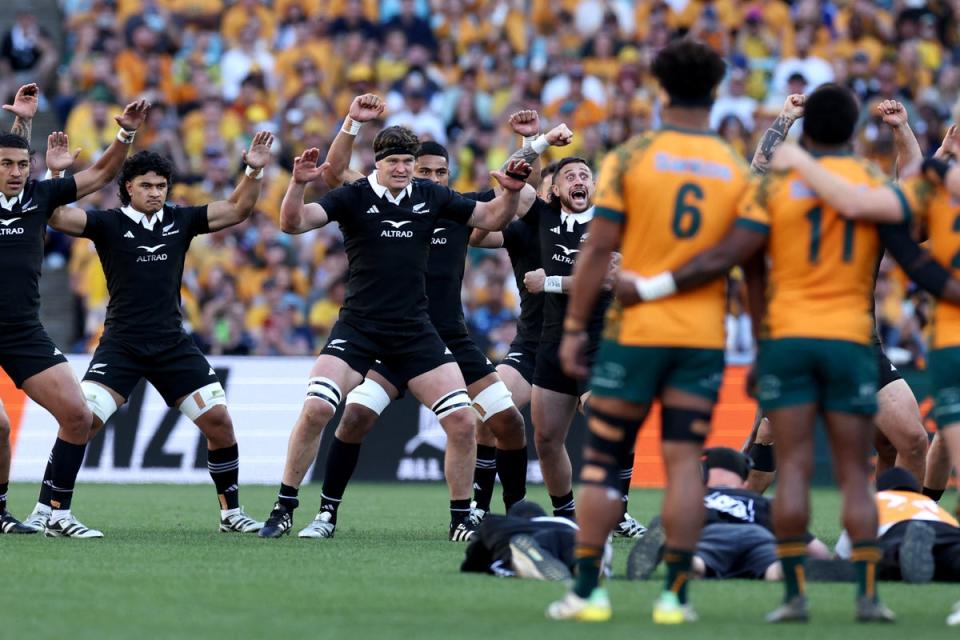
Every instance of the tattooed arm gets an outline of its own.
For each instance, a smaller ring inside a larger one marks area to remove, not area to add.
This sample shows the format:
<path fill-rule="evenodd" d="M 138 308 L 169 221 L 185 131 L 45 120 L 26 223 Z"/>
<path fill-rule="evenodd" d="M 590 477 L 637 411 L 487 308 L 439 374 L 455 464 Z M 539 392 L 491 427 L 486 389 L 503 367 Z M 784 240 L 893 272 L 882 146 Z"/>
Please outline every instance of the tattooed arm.
<path fill-rule="evenodd" d="M 525 143 L 508 158 L 501 169 L 514 160 L 522 160 L 531 165 L 532 171 L 528 182 L 535 187 L 540 183 L 540 170 L 539 163 L 540 155 L 550 146 L 567 146 L 572 140 L 573 134 L 565 124 L 561 123 L 542 136 L 537 136 L 540 130 L 539 115 L 535 110 L 523 110 L 512 114 L 509 118 L 509 123 L 514 132 L 525 138 Z"/>
<path fill-rule="evenodd" d="M 24 138 L 30 143 L 32 132 L 32 120 L 38 108 L 39 87 L 32 83 L 20 87 L 17 91 L 13 105 L 3 105 L 3 110 L 13 113 L 15 117 L 11 132 Z"/>
<path fill-rule="evenodd" d="M 751 164 L 751 172 L 757 175 L 766 174 L 769 169 L 773 154 L 777 147 L 782 143 L 794 122 L 803 116 L 805 97 L 800 94 L 792 94 L 786 98 L 783 109 L 778 117 L 761 138 Z"/>

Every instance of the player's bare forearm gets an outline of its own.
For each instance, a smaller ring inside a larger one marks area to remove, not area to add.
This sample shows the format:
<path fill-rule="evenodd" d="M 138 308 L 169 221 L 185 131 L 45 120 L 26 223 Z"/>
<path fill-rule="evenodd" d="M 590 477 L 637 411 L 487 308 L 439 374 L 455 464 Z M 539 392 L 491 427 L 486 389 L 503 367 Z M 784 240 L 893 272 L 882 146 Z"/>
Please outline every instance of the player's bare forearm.
<path fill-rule="evenodd" d="M 567 314 L 564 326 L 566 330 L 584 330 L 586 326 L 608 273 L 613 253 L 613 248 L 601 245 L 593 241 L 594 237 L 593 232 L 581 246 L 572 277 L 572 284 L 563 283 L 564 287 L 569 287 L 569 298 Z"/>
<path fill-rule="evenodd" d="M 303 226 L 303 216 L 305 185 L 291 179 L 281 204 L 280 217 L 280 227 L 283 232 L 291 234 L 303 233 L 306 229 L 301 227 Z"/>
<path fill-rule="evenodd" d="M 776 149 L 785 139 L 795 119 L 781 113 L 763 135 L 756 150 L 750 166 L 752 173 L 759 175 L 766 174 L 769 169 L 773 154 Z"/>
<path fill-rule="evenodd" d="M 333 188 L 339 187 L 348 181 L 349 165 L 356 136 L 340 130 L 331 144 L 325 160 L 330 166 L 323 174 L 323 178 L 328 187 Z"/>
<path fill-rule="evenodd" d="M 32 130 L 32 119 L 27 119 L 16 116 L 10 131 L 13 134 L 21 136 L 29 142 L 31 140 Z"/>
<path fill-rule="evenodd" d="M 113 181 L 119 172 L 131 146 L 115 139 L 106 150 L 91 167 L 74 175 L 76 182 L 78 199 L 98 191 Z"/>
<path fill-rule="evenodd" d="M 923 159 L 923 153 L 915 135 L 908 123 L 906 121 L 901 125 L 892 127 L 894 138 L 894 143 L 897 156 L 896 159 L 896 167 L 898 174 L 906 167 L 921 163 Z"/>
<path fill-rule="evenodd" d="M 736 265 L 742 264 L 755 255 L 765 242 L 766 235 L 739 226 L 735 226 L 721 242 L 710 249 L 701 253 L 672 273 L 677 290 L 682 291 L 698 287 L 726 274 Z"/>
<path fill-rule="evenodd" d="M 208 207 L 208 224 L 211 231 L 217 231 L 240 223 L 246 220 L 253 212 L 260 195 L 262 180 L 255 179 L 247 175 L 243 175 L 235 190 L 227 200 L 211 203 Z"/>
<path fill-rule="evenodd" d="M 504 190 L 491 201 L 477 204 L 477 209 L 471 219 L 471 226 L 488 231 L 499 231 L 505 228 L 513 219 L 517 212 L 520 200 L 520 192 Z"/>

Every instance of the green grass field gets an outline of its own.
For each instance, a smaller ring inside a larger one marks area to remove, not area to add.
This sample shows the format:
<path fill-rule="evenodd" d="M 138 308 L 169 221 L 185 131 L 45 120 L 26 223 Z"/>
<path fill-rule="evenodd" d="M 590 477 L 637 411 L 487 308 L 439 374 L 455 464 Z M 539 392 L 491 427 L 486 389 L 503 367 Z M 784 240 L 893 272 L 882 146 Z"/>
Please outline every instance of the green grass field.
<path fill-rule="evenodd" d="M 622 580 L 629 541 L 618 541 L 615 568 L 619 578 L 609 582 L 615 620 L 603 626 L 545 621 L 543 607 L 564 590 L 560 585 L 458 573 L 464 546 L 446 541 L 445 487 L 438 485 L 357 485 L 350 487 L 341 511 L 336 539 L 310 542 L 293 536 L 277 541 L 217 532 L 217 512 L 212 487 L 151 485 L 139 486 L 80 485 L 74 509 L 85 523 L 105 531 L 103 540 L 66 540 L 29 536 L 0 536 L 3 577 L 1 638 L 332 638 L 351 634 L 353 638 L 567 638 L 634 638 L 653 633 L 658 638 L 770 638 L 904 638 L 958 638 L 958 631 L 944 626 L 945 615 L 960 596 L 960 588 L 948 585 L 913 586 L 883 583 L 880 593 L 901 618 L 897 627 L 861 626 L 852 622 L 853 585 L 813 584 L 810 588 L 814 620 L 805 627 L 771 628 L 761 623 L 762 615 L 780 600 L 780 586 L 744 581 L 694 583 L 692 592 L 701 622 L 676 628 L 653 627 L 649 607 L 660 587 L 659 580 L 641 583 Z M 838 495 L 822 490 L 815 495 L 815 532 L 832 545 L 838 534 Z M 266 517 L 275 487 L 246 487 L 242 499 L 251 515 Z M 658 508 L 660 491 L 634 491 L 630 511 L 645 522 Z M 10 491 L 10 510 L 23 518 L 34 502 L 35 486 L 15 484 Z M 320 488 L 307 487 L 294 532 L 314 515 Z M 530 496 L 547 505 L 545 493 L 538 487 Z"/>

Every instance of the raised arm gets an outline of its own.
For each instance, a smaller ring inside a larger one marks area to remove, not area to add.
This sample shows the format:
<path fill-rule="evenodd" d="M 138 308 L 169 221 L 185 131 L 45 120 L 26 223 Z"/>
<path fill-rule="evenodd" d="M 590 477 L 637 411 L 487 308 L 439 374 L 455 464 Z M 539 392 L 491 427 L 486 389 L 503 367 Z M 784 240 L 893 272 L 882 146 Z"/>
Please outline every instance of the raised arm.
<path fill-rule="evenodd" d="M 957 297 L 960 293 L 960 281 L 952 277 L 949 271 L 945 268 L 927 251 L 916 242 L 911 234 L 909 222 L 895 225 L 877 225 L 879 237 L 883 246 L 903 269 L 911 281 L 936 297 L 955 303 L 960 302 Z"/>
<path fill-rule="evenodd" d="M 531 170 L 530 164 L 522 160 L 512 160 L 507 166 L 505 171 L 495 171 L 490 173 L 502 187 L 502 191 L 492 200 L 488 202 L 478 202 L 472 214 L 467 222 L 467 226 L 493 231 L 499 231 L 506 227 L 512 220 L 518 211 L 521 193 L 527 186 L 525 181 Z"/>
<path fill-rule="evenodd" d="M 77 149 L 73 154 L 69 149 L 69 141 L 67 135 L 62 132 L 53 132 L 48 137 L 47 151 L 45 157 L 46 166 L 54 177 L 60 177 L 64 171 L 72 166 L 81 149 Z M 55 209 L 48 222 L 50 226 L 57 230 L 72 236 L 80 236 L 86 227 L 87 217 L 85 210 L 76 207 L 62 206 Z"/>
<path fill-rule="evenodd" d="M 273 133 L 261 131 L 255 134 L 249 149 L 243 152 L 243 159 L 247 166 L 244 173 L 234 191 L 227 200 L 216 201 L 209 204 L 207 210 L 208 225 L 211 232 L 235 225 L 247 219 L 253 211 L 261 191 L 263 168 L 269 163 L 271 156 L 271 149 L 274 139 Z"/>
<path fill-rule="evenodd" d="M 2 105 L 3 109 L 14 114 L 15 118 L 11 129 L 11 133 L 18 135 L 30 142 L 32 134 L 32 122 L 38 107 L 39 89 L 35 82 L 19 87 L 12 105 Z"/>
<path fill-rule="evenodd" d="M 847 219 L 868 221 L 880 223 L 897 223 L 909 218 L 909 210 L 899 191 L 894 187 L 889 186 L 877 187 L 863 187 L 852 184 L 825 168 L 803 149 L 790 143 L 782 145 L 775 151 L 772 168 L 783 171 L 796 170 L 821 199 Z"/>
<path fill-rule="evenodd" d="M 762 175 L 768 172 L 776 148 L 783 142 L 790 128 L 795 121 L 803 116 L 804 111 L 805 97 L 801 94 L 791 94 L 786 100 L 779 116 L 763 135 L 756 150 L 750 167 L 752 172 L 757 175 Z"/>
<path fill-rule="evenodd" d="M 896 100 L 886 100 L 877 105 L 877 112 L 882 118 L 884 122 L 890 126 L 893 132 L 895 149 L 897 154 L 895 165 L 898 173 L 906 167 L 920 163 L 923 159 L 923 154 L 919 144 L 908 122 L 908 114 L 904 106 Z"/>
<path fill-rule="evenodd" d="M 307 184 L 317 179 L 329 166 L 325 164 L 318 166 L 319 154 L 319 149 L 313 148 L 307 150 L 299 157 L 294 159 L 294 167 L 290 183 L 281 205 L 280 220 L 280 227 L 283 232 L 290 234 L 300 234 L 312 229 L 321 227 L 327 224 L 329 219 L 323 207 L 316 203 L 304 203 L 304 195 Z"/>
<path fill-rule="evenodd" d="M 373 94 L 364 94 L 354 98 L 348 110 L 348 114 L 330 147 L 327 154 L 326 161 L 329 167 L 323 174 L 323 178 L 328 187 L 334 188 L 363 177 L 358 172 L 348 169 L 353 150 L 353 146 L 362 124 L 381 117 L 384 113 L 385 105 L 379 97 Z"/>
<path fill-rule="evenodd" d="M 77 189 L 77 197 L 81 198 L 102 188 L 114 180 L 119 172 L 138 129 L 145 120 L 151 105 L 145 100 L 138 100 L 126 106 L 123 113 L 115 118 L 121 129 L 118 133 L 116 138 L 91 167 L 77 173 L 74 177 Z"/>
<path fill-rule="evenodd" d="M 504 244 L 504 239 L 503 232 L 498 231 L 494 232 L 476 228 L 472 230 L 469 242 L 470 246 L 489 249 L 502 248 Z"/>

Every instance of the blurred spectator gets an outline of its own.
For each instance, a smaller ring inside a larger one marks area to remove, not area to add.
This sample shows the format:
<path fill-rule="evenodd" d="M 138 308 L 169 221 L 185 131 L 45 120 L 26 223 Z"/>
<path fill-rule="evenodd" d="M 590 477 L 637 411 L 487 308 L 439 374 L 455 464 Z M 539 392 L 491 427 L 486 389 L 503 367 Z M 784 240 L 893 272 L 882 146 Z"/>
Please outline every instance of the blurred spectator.
<path fill-rule="evenodd" d="M 0 95 L 5 102 L 10 100 L 20 85 L 35 81 L 42 83 L 50 76 L 57 62 L 57 50 L 46 31 L 39 27 L 35 16 L 29 11 L 21 9 L 16 12 L 14 23 L 0 41 Z"/>

